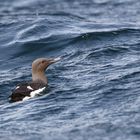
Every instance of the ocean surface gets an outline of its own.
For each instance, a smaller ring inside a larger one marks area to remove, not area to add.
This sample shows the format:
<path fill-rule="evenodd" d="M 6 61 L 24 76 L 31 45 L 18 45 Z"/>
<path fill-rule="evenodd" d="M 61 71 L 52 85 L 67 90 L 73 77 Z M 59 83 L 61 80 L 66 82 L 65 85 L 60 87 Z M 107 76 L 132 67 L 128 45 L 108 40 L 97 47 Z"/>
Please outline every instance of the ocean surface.
<path fill-rule="evenodd" d="M 140 140 L 140 0 L 47 0 L 0 0 L 0 140 L 91 140 Z M 22 82 L 31 80 L 31 64 L 34 59 L 41 57 L 58 57 L 60 56 L 64 57 L 61 61 L 50 66 L 46 72 L 49 83 L 48 87 L 41 96 L 22 102 L 10 103 L 8 98 L 15 86 Z"/>

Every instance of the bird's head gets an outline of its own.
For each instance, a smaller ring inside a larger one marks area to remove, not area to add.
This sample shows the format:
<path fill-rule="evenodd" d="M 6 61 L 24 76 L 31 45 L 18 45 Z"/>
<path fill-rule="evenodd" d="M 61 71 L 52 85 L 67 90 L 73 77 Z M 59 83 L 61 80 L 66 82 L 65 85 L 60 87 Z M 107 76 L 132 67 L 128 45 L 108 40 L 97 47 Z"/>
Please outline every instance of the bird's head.
<path fill-rule="evenodd" d="M 41 77 L 43 79 L 44 78 L 45 79 L 44 75 L 45 77 L 45 71 L 49 65 L 50 65 L 60 60 L 61 58 L 62 57 L 58 57 L 56 58 L 39 58 L 33 61 L 32 66 L 32 75 L 33 81 L 35 81 L 39 79 L 41 80 Z"/>

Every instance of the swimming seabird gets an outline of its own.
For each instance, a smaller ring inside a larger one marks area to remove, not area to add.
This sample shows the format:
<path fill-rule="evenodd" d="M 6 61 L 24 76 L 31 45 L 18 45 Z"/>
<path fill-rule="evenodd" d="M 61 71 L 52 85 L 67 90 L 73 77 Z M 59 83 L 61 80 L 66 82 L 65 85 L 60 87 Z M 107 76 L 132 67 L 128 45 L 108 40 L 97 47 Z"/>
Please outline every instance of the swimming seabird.
<path fill-rule="evenodd" d="M 35 96 L 39 94 L 44 90 L 45 90 L 46 87 L 48 83 L 47 78 L 45 75 L 45 71 L 49 65 L 54 63 L 60 60 L 62 58 L 60 57 L 56 58 L 52 58 L 48 59 L 44 58 L 39 58 L 33 61 L 32 66 L 32 80 L 31 82 L 27 82 L 23 83 L 17 85 L 10 96 L 10 101 L 13 102 L 21 101 L 26 100 Z"/>

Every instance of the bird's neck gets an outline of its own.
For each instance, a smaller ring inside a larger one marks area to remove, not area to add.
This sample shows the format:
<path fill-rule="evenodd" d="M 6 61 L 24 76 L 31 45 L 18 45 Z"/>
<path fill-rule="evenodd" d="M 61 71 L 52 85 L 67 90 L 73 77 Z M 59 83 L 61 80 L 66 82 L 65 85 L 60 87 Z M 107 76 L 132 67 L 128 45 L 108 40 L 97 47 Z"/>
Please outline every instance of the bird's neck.
<path fill-rule="evenodd" d="M 32 72 L 32 79 L 34 82 L 39 81 L 44 82 L 42 83 L 47 84 L 48 83 L 47 78 L 45 75 L 45 72 Z"/>

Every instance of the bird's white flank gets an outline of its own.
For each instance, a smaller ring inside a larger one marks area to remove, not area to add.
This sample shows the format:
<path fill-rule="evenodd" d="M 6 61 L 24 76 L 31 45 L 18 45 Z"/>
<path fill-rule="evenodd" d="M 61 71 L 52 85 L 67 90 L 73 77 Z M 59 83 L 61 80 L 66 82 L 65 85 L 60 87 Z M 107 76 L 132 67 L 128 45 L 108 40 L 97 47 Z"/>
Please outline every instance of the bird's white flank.
<path fill-rule="evenodd" d="M 14 89 L 19 89 L 21 87 L 19 86 L 18 86 Z"/>
<path fill-rule="evenodd" d="M 36 96 L 37 95 L 38 95 L 45 90 L 46 87 L 42 87 L 44 88 L 41 88 L 37 90 L 35 90 L 30 93 L 30 96 L 25 96 L 22 101 L 25 101 Z"/>
<path fill-rule="evenodd" d="M 34 89 L 30 86 L 27 86 L 27 89 L 33 90 Z"/>

